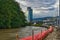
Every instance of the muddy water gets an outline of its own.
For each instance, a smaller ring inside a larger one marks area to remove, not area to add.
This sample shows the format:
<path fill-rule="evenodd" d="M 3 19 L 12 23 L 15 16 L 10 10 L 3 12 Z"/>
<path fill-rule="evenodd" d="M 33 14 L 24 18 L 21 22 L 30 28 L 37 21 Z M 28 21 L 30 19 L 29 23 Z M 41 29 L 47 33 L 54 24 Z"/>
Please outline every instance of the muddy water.
<path fill-rule="evenodd" d="M 16 32 L 19 36 L 19 38 L 28 37 L 26 36 L 31 36 L 32 34 L 32 28 L 34 30 L 34 34 L 36 34 L 40 32 L 41 32 L 41 29 L 43 31 L 47 29 L 45 28 L 39 27 L 27 26 L 23 28 L 13 29 L 0 29 L 0 40 L 16 40 Z"/>
<path fill-rule="evenodd" d="M 0 40 L 16 40 L 15 36 L 16 38 L 16 32 L 20 29 L 1 29 L 0 32 Z"/>

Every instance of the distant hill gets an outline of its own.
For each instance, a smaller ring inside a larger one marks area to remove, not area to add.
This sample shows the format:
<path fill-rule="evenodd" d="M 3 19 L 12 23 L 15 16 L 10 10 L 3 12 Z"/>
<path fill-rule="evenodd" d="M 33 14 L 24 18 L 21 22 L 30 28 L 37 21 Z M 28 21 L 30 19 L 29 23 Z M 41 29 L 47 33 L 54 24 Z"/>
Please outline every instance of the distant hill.
<path fill-rule="evenodd" d="M 41 21 L 46 20 L 52 18 L 57 18 L 55 17 L 44 17 L 40 18 L 34 18 L 33 21 Z M 57 17 L 59 17 L 58 15 Z"/>

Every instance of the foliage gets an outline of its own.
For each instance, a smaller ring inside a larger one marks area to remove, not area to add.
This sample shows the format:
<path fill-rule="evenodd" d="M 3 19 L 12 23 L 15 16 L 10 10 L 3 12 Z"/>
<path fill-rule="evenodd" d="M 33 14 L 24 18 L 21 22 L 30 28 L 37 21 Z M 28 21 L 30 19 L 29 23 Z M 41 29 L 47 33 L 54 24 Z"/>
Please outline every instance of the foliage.
<path fill-rule="evenodd" d="M 42 26 L 43 22 L 41 21 L 39 22 L 35 23 L 37 24 L 31 24 L 34 26 Z"/>
<path fill-rule="evenodd" d="M 16 1 L 12 0 L 0 0 L 0 28 L 10 28 L 19 27 L 25 25 L 25 24 L 26 19 L 25 21 L 24 11 L 23 13 L 19 5 Z"/>

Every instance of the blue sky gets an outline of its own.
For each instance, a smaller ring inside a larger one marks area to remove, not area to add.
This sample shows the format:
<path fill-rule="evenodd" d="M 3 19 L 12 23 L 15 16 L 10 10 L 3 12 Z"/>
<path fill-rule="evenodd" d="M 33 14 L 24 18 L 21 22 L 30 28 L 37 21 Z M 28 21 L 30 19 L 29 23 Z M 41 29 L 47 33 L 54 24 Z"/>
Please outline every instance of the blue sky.
<path fill-rule="evenodd" d="M 27 7 L 31 7 L 33 10 L 33 18 L 37 18 L 50 16 L 57 16 L 58 15 L 59 5 L 59 0 L 16 0 L 20 5 L 22 9 L 26 14 L 26 17 L 27 15 L 26 11 L 27 13 Z"/>

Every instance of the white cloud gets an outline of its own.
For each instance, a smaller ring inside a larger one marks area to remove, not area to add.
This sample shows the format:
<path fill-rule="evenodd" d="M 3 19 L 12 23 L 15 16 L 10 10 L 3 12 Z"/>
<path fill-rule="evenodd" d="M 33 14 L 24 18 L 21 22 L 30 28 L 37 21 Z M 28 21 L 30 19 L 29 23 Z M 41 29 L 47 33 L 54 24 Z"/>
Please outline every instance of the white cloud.
<path fill-rule="evenodd" d="M 36 12 L 37 14 L 41 12 L 40 10 L 34 9 L 33 11 L 34 15 Z"/>
<path fill-rule="evenodd" d="M 58 7 L 59 9 L 59 0 L 57 0 L 57 1 L 54 6 L 56 9 Z"/>

